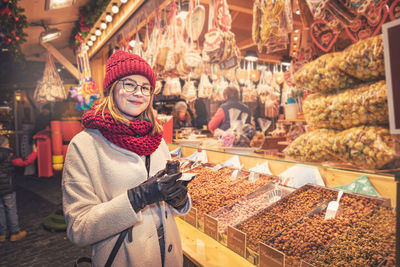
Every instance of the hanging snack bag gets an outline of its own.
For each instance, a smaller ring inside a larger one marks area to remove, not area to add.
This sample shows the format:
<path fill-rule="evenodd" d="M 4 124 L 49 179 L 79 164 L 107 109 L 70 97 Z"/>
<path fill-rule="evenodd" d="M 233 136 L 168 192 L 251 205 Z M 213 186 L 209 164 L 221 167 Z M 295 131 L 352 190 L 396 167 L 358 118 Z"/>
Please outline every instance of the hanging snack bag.
<path fill-rule="evenodd" d="M 344 59 L 339 66 L 341 70 L 363 81 L 371 81 L 384 79 L 385 77 L 384 54 L 383 39 L 382 35 L 378 35 L 358 42 L 348 47 L 344 52 Z"/>
<path fill-rule="evenodd" d="M 325 93 L 353 87 L 354 85 L 358 83 L 358 80 L 350 76 L 341 70 L 340 70 L 339 66 L 343 60 L 343 54 L 339 52 L 336 52 L 323 55 L 317 59 L 311 62 L 304 65 L 300 70 L 295 73 L 294 78 L 296 85 L 309 89 L 314 92 L 320 92 Z"/>
<path fill-rule="evenodd" d="M 345 90 L 336 94 L 330 94 L 328 95 L 320 93 L 309 95 L 304 102 L 303 107 L 304 114 L 307 122 L 310 126 L 321 128 L 330 128 L 340 130 L 347 129 L 353 127 L 367 124 L 374 125 L 388 123 L 388 111 L 386 83 L 384 80 L 371 84 L 364 84 L 354 89 Z"/>
<path fill-rule="evenodd" d="M 195 100 L 196 98 L 196 88 L 193 80 L 188 79 L 185 83 L 185 84 L 182 89 L 181 97 L 183 97 L 187 102 L 191 102 Z"/>
<path fill-rule="evenodd" d="M 203 73 L 201 76 L 198 90 L 198 97 L 201 98 L 209 98 L 212 94 L 213 87 L 207 75 Z"/>

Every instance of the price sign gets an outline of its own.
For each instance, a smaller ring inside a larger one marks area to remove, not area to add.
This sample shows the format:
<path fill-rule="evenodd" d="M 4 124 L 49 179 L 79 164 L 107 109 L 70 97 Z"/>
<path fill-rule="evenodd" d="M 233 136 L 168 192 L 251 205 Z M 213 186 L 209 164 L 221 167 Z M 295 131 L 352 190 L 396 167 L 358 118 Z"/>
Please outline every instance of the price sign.
<path fill-rule="evenodd" d="M 205 233 L 218 241 L 218 220 L 206 214 L 204 214 L 204 231 Z"/>
<path fill-rule="evenodd" d="M 274 248 L 264 244 L 260 242 L 260 267 L 281 267 L 285 266 L 285 254 L 284 254 L 278 250 L 274 249 Z"/>
<path fill-rule="evenodd" d="M 198 227 L 197 220 L 197 209 L 193 207 L 192 207 L 189 212 L 188 214 L 187 214 L 183 217 L 185 221 L 197 228 Z"/>
<path fill-rule="evenodd" d="M 227 244 L 228 248 L 229 248 L 243 257 L 245 257 L 246 253 L 246 234 L 243 232 L 237 229 L 230 226 L 228 226 L 227 237 Z"/>
<path fill-rule="evenodd" d="M 400 48 L 400 20 L 398 19 L 391 22 L 384 24 L 382 27 L 384 46 L 384 50 L 385 72 L 386 78 L 387 92 L 389 111 L 389 120 L 390 130 L 391 134 L 400 134 Z"/>

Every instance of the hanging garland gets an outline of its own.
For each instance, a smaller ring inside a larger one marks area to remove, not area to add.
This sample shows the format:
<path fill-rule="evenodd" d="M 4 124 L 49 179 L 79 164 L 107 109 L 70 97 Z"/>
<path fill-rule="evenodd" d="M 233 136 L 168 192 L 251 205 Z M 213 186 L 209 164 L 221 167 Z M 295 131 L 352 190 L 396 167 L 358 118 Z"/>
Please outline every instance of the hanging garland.
<path fill-rule="evenodd" d="M 10 52 L 15 58 L 19 58 L 23 57 L 21 50 L 21 44 L 25 42 L 27 34 L 22 31 L 28 26 L 27 20 L 25 15 L 23 15 L 24 9 L 17 6 L 18 0 L 0 0 L 0 22 L 1 26 L 0 31 L 0 46 L 1 50 L 5 50 Z"/>
<path fill-rule="evenodd" d="M 111 0 L 92 0 L 87 4 L 79 9 L 79 21 L 75 25 L 72 31 L 70 39 L 70 44 L 72 48 L 78 49 L 83 41 L 89 33 L 91 28 L 102 14 L 104 12 L 110 1 Z"/>

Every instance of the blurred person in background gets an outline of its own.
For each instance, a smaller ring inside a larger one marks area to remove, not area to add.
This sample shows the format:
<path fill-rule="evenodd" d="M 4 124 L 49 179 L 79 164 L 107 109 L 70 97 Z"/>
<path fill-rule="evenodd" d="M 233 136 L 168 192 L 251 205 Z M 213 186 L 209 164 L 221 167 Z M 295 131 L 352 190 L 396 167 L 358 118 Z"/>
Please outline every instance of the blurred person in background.
<path fill-rule="evenodd" d="M 233 86 L 229 86 L 224 90 L 223 95 L 225 100 L 217 110 L 213 117 L 211 119 L 208 125 L 209 130 L 214 134 L 215 130 L 218 128 L 224 131 L 231 127 L 229 112 L 232 109 L 236 109 L 240 113 L 238 119 L 240 120 L 247 113 L 247 117 L 244 123 L 249 124 L 251 121 L 251 114 L 249 108 L 243 103 L 239 99 L 239 89 Z"/>
<path fill-rule="evenodd" d="M 0 242 L 5 242 L 9 234 L 9 240 L 13 242 L 24 238 L 27 234 L 26 230 L 21 230 L 19 226 L 19 222 L 16 199 L 16 192 L 13 184 L 16 174 L 16 167 L 23 167 L 32 163 L 37 158 L 36 145 L 32 145 L 33 152 L 28 155 L 26 159 L 15 157 L 13 151 L 10 147 L 8 138 L 4 135 L 0 135 Z"/>

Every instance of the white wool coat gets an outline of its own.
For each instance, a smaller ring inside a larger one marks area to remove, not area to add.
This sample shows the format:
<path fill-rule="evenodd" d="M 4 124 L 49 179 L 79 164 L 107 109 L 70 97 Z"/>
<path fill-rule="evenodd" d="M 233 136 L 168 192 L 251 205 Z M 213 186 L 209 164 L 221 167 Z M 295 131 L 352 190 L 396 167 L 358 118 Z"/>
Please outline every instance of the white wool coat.
<path fill-rule="evenodd" d="M 127 196 L 127 190 L 137 186 L 147 179 L 147 171 L 145 165 L 145 157 L 117 146 L 105 139 L 97 129 L 85 129 L 71 140 L 68 149 L 64 166 L 62 182 L 63 202 L 63 208 L 67 226 L 67 236 L 74 243 L 79 246 L 91 245 L 93 266 L 104 266 L 120 232 L 132 226 L 132 243 L 126 237 L 115 258 L 113 266 L 124 267 L 122 266 L 138 267 L 161 266 L 161 257 L 156 226 L 154 219 L 155 203 L 136 213 L 133 209 Z M 164 227 L 165 235 L 165 267 L 178 267 L 183 265 L 181 242 L 176 224 L 173 215 L 182 215 L 188 213 L 190 205 L 190 199 L 182 210 L 178 211 L 164 202 L 160 202 L 161 214 L 161 221 Z M 150 177 L 165 166 L 170 154 L 166 144 L 163 139 L 158 148 L 150 157 Z"/>

